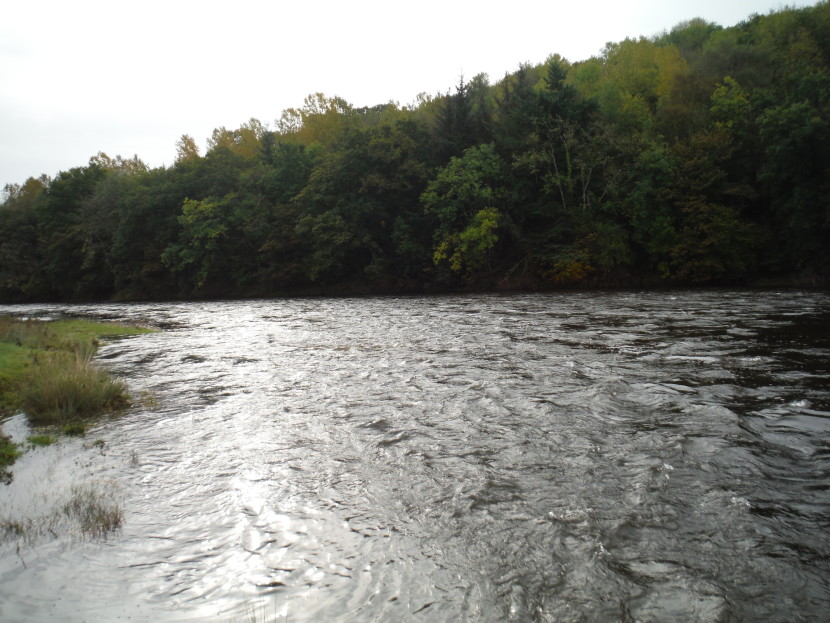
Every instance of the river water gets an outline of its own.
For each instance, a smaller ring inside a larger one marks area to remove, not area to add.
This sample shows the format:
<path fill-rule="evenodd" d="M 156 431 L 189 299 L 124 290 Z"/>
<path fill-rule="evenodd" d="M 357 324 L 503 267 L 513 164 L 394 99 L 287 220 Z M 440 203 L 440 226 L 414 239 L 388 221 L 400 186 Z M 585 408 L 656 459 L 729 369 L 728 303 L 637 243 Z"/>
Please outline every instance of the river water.
<path fill-rule="evenodd" d="M 8 537 L 0 546 L 0 621 L 18 621 L 645 621 L 814 621 L 828 616 L 830 597 L 830 295 L 813 292 L 679 291 L 675 292 L 341 299 L 295 299 L 234 302 L 0 307 L 0 311 L 42 317 L 66 314 L 154 325 L 164 331 L 112 341 L 99 350 L 98 361 L 129 384 L 137 406 L 99 422 L 82 439 L 64 438 L 54 446 L 29 450 L 15 465 L 12 485 L 0 486 L 0 519 L 23 521 L 59 508 L 74 485 L 101 487 L 124 511 L 124 527 L 102 540 L 59 529 L 32 538 Z M 30 433 L 23 415 L 6 420 L 5 431 L 22 440 Z"/>

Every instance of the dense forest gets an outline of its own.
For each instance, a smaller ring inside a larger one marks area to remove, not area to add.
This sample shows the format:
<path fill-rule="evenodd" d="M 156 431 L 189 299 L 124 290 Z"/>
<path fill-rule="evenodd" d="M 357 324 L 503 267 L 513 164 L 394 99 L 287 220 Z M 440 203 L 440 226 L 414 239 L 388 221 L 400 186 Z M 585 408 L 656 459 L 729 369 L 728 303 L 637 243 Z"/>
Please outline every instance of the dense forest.
<path fill-rule="evenodd" d="M 608 44 L 599 56 L 575 64 L 555 55 L 539 66 L 524 65 L 494 84 L 484 74 L 461 80 L 444 95 L 423 96 L 405 108 L 393 103 L 358 109 L 338 97 L 309 96 L 302 107 L 284 111 L 272 129 L 254 119 L 234 130 L 215 129 L 202 156 L 193 137 L 181 136 L 174 165 L 150 170 L 141 160 L 97 154 L 86 165 L 6 187 L 0 213 L 0 301 L 188 298 L 326 293 L 379 293 L 714 284 L 796 283 L 826 285 L 830 271 L 830 3 L 754 17 L 729 29 L 696 18 L 660 35 Z"/>

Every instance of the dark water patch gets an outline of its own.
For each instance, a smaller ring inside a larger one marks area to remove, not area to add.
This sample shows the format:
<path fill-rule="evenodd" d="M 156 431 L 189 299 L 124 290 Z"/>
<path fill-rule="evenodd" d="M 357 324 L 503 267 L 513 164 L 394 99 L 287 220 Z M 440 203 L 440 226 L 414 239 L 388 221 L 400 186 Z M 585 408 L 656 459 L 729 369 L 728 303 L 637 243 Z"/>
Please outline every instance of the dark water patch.
<path fill-rule="evenodd" d="M 203 363 L 207 361 L 207 357 L 202 356 L 198 355 L 191 354 L 183 356 L 180 360 L 181 363 Z"/>

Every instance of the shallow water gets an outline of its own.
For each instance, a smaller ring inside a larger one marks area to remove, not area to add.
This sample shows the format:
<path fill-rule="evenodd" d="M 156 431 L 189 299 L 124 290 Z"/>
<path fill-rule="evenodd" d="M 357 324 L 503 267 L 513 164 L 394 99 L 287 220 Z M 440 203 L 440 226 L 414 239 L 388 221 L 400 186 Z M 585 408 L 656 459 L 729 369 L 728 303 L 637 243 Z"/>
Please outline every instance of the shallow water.
<path fill-rule="evenodd" d="M 14 482 L 0 489 L 0 518 L 40 517 L 61 506 L 73 484 L 98 485 L 124 508 L 125 526 L 105 540 L 86 539 L 69 529 L 0 544 L 0 621 L 84 621 L 540 621 L 819 621 L 830 607 L 830 296 L 819 292 L 699 292 L 577 293 L 543 295 L 281 300 L 204 303 L 0 307 L 0 312 L 45 316 L 65 313 L 156 325 L 164 332 L 112 341 L 101 348 L 98 360 L 143 397 L 140 405 L 98 424 L 87 436 L 29 452 L 15 465 Z M 14 416 L 3 427 L 19 439 L 29 434 L 24 416 Z"/>

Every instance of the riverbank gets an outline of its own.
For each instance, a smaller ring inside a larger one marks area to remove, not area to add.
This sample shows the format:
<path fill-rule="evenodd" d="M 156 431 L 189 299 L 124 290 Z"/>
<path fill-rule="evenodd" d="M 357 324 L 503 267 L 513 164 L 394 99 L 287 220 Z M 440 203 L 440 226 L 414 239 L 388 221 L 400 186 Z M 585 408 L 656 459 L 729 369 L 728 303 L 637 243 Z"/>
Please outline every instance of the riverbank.
<path fill-rule="evenodd" d="M 79 319 L 61 319 L 52 321 L 24 320 L 0 315 L 0 417 L 23 410 L 33 424 L 59 429 L 66 434 L 79 434 L 83 432 L 83 420 L 104 411 L 126 405 L 129 400 L 125 384 L 110 377 L 108 373 L 94 365 L 91 360 L 98 347 L 100 339 L 151 332 L 148 328 L 95 322 Z M 4 480 L 10 478 L 8 470 L 22 450 L 7 437 L 0 434 L 0 474 Z"/>

